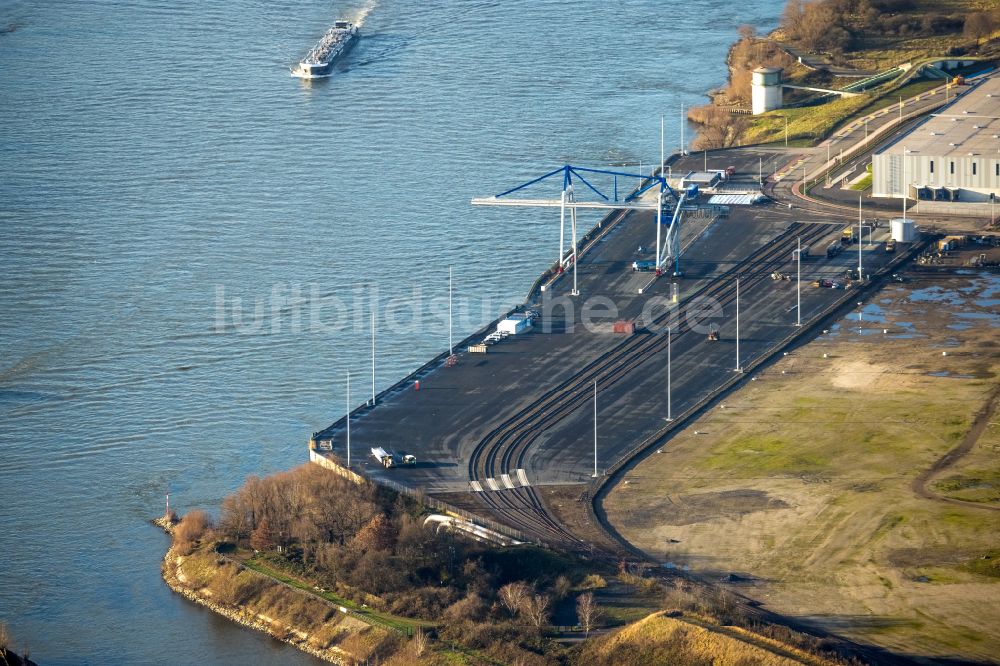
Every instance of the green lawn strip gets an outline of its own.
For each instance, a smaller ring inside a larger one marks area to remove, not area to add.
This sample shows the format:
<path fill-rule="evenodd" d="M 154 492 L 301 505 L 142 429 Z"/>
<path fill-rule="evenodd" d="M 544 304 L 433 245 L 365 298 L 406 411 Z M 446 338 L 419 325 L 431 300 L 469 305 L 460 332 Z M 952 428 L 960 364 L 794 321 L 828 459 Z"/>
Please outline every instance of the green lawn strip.
<path fill-rule="evenodd" d="M 332 592 L 318 590 L 306 582 L 263 564 L 255 558 L 241 561 L 244 566 L 276 580 L 353 611 L 359 618 L 411 636 L 416 628 L 432 628 L 436 626 L 435 622 L 405 618 L 375 611 L 369 608 L 363 608 L 354 602 L 340 597 Z"/>
<path fill-rule="evenodd" d="M 812 145 L 828 136 L 833 130 L 850 122 L 854 119 L 898 104 L 900 96 L 906 101 L 945 84 L 944 80 L 916 80 L 901 87 L 858 97 L 834 99 L 818 105 L 799 107 L 788 107 L 755 117 L 752 121 L 754 126 L 750 131 L 746 142 L 768 145 L 783 145 L 786 116 L 788 120 L 789 145 Z"/>
<path fill-rule="evenodd" d="M 899 97 L 902 97 L 904 101 L 929 92 L 931 90 L 945 85 L 946 81 L 941 79 L 917 79 L 906 84 L 896 89 L 891 89 L 882 94 L 871 106 L 866 109 L 868 113 L 880 110 L 884 108 L 899 104 Z M 943 91 L 936 94 L 945 95 Z"/>
<path fill-rule="evenodd" d="M 340 597 L 328 591 L 319 591 L 306 582 L 263 564 L 255 558 L 240 561 L 243 565 L 261 574 L 349 609 L 360 615 L 358 619 L 369 620 L 378 625 L 410 635 L 418 628 L 427 629 L 434 629 L 440 624 L 432 621 L 404 618 L 363 608 L 354 602 Z M 438 639 L 441 644 L 454 653 L 500 666 L 504 663 L 498 661 L 476 650 L 468 648 L 452 641 Z"/>
<path fill-rule="evenodd" d="M 865 191 L 871 188 L 873 180 L 873 175 L 869 173 L 862 179 L 849 187 L 853 190 L 860 191 Z"/>
<path fill-rule="evenodd" d="M 446 646 L 449 653 L 463 657 L 469 657 L 476 660 L 480 663 L 484 662 L 498 666 L 505 666 L 505 662 L 499 661 L 488 655 L 484 654 L 477 650 L 463 646 L 453 641 L 449 641 L 437 639 L 440 643 Z"/>

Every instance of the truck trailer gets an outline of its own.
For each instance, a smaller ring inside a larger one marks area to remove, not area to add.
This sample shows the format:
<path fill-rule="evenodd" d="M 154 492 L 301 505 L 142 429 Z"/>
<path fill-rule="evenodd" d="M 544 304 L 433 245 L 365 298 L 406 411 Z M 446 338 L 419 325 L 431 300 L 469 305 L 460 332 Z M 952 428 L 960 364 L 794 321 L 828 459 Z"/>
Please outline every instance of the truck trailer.
<path fill-rule="evenodd" d="M 388 469 L 395 466 L 395 460 L 393 454 L 380 447 L 373 447 L 371 450 L 371 455 L 384 467 Z"/>

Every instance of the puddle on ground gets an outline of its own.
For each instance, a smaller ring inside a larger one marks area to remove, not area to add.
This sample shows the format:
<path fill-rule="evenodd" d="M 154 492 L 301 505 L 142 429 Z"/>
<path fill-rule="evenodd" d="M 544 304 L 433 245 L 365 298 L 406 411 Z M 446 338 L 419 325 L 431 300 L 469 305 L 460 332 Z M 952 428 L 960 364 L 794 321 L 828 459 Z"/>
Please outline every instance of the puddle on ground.
<path fill-rule="evenodd" d="M 953 305 L 960 305 L 964 304 L 964 299 L 960 298 L 953 290 L 947 290 L 940 286 L 936 285 L 928 287 L 914 290 L 908 296 L 909 302 L 914 303 L 929 302 Z"/>
<path fill-rule="evenodd" d="M 841 325 L 838 321 L 837 323 L 832 324 L 830 328 L 821 336 L 821 339 L 829 340 L 838 337 L 841 331 Z"/>
<path fill-rule="evenodd" d="M 927 338 L 928 336 L 922 333 L 918 332 L 914 323 L 905 321 L 899 321 L 893 323 L 890 328 L 883 330 L 888 330 L 888 337 L 895 339 L 908 339 Z"/>
<path fill-rule="evenodd" d="M 906 308 L 906 315 L 917 321 L 896 321 L 903 313 L 887 306 L 899 301 L 893 297 L 885 297 L 865 303 L 859 309 L 855 309 L 830 327 L 819 339 L 832 340 L 844 334 L 856 339 L 882 336 L 893 339 L 924 339 L 930 337 L 919 330 L 918 323 L 925 324 L 923 317 L 927 315 L 945 316 L 952 321 L 944 325 L 947 330 L 962 331 L 988 323 L 991 328 L 1000 328 L 1000 311 L 995 310 L 1000 304 L 1000 275 L 966 270 L 958 273 L 971 277 L 968 285 L 960 287 L 934 285 L 910 291 L 907 295 L 907 302 L 914 304 L 927 304 L 926 308 L 915 306 Z M 935 346 L 947 348 L 960 347 L 961 343 L 956 338 L 948 338 Z M 973 308 L 993 311 L 979 312 Z"/>
<path fill-rule="evenodd" d="M 970 319 L 976 321 L 986 321 L 990 323 L 991 327 L 1000 327 L 1000 313 L 994 312 L 959 312 L 954 315 L 961 319 Z"/>
<path fill-rule="evenodd" d="M 873 323 L 884 323 L 886 320 L 886 311 L 879 305 L 875 303 L 867 303 L 861 307 L 861 320 Z"/>
<path fill-rule="evenodd" d="M 973 379 L 975 375 L 965 374 L 956 374 L 946 370 L 942 371 L 932 372 L 928 373 L 929 376 L 940 377 L 944 377 L 964 379 Z"/>

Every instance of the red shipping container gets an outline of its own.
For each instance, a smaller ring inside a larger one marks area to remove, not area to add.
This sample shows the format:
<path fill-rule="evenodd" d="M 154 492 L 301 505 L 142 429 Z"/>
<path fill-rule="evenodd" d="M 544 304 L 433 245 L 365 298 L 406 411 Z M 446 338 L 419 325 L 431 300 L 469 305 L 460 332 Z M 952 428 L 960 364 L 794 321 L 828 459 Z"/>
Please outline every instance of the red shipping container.
<path fill-rule="evenodd" d="M 634 334 L 635 329 L 635 325 L 634 321 L 627 321 L 621 320 L 615 322 L 613 326 L 613 332 L 616 334 L 621 334 L 630 335 Z"/>

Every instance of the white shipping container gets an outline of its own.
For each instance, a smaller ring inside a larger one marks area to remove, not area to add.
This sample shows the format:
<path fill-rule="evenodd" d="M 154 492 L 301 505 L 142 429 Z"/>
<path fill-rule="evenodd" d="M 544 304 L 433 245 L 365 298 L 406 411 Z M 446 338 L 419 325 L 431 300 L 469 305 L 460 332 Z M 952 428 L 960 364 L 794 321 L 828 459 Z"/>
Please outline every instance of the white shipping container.
<path fill-rule="evenodd" d="M 525 332 L 531 325 L 530 320 L 525 318 L 515 319 L 517 318 L 508 318 L 499 322 L 496 329 L 498 333 L 505 333 L 513 335 Z"/>

